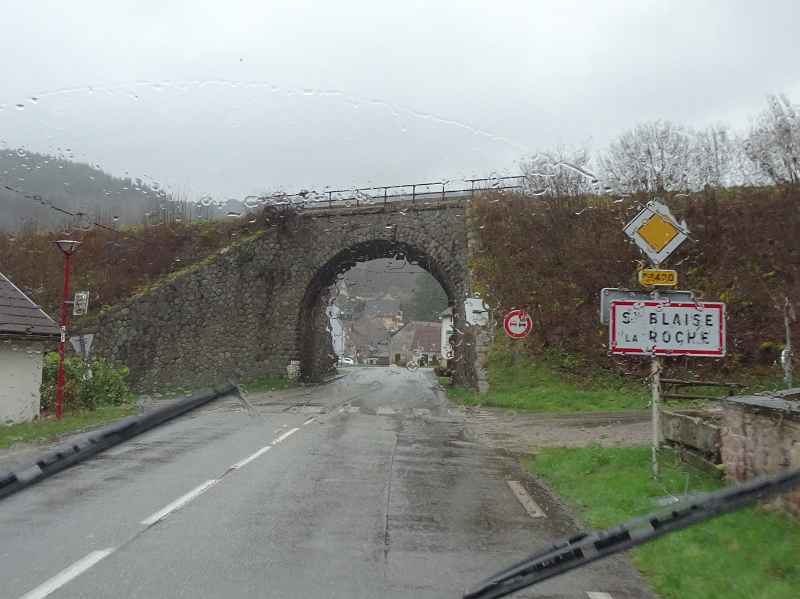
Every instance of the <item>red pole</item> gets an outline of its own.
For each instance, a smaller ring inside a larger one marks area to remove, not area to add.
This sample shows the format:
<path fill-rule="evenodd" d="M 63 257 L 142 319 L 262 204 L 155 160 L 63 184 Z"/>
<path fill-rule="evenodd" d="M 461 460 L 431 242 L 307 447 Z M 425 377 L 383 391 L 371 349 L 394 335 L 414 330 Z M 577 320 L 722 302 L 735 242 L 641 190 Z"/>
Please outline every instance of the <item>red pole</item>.
<path fill-rule="evenodd" d="M 69 265 L 71 252 L 63 252 L 66 258 L 65 267 L 65 274 L 63 295 L 62 308 L 60 351 L 60 358 L 58 374 L 57 400 L 56 409 L 56 415 L 57 419 L 61 419 L 62 413 L 63 383 L 63 367 L 65 356 L 66 322 L 67 316 L 68 287 L 69 271 Z"/>

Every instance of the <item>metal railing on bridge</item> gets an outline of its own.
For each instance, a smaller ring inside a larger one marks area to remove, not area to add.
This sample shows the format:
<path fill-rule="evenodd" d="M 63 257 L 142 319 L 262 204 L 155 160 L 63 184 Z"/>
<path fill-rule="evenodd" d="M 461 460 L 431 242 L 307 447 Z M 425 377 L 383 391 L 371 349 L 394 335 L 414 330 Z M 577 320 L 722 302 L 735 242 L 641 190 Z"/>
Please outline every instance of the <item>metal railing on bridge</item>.
<path fill-rule="evenodd" d="M 306 208 L 341 207 L 364 206 L 405 201 L 417 203 L 469 197 L 488 191 L 521 191 L 524 187 L 524 176 L 508 176 L 506 177 L 495 177 L 403 185 L 355 188 L 345 190 L 303 191 L 293 194 L 282 193 L 256 198 L 259 204 L 302 206 Z"/>

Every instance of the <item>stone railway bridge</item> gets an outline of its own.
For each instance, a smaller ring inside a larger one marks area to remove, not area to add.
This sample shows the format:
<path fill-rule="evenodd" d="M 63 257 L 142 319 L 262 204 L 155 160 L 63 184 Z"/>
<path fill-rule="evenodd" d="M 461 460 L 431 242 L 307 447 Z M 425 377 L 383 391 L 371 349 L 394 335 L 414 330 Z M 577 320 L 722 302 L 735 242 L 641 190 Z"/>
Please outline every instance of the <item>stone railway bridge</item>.
<path fill-rule="evenodd" d="M 311 209 L 224 250 L 208 261 L 180 273 L 163 284 L 79 325 L 79 333 L 95 333 L 93 352 L 130 368 L 130 387 L 138 391 L 178 386 L 195 387 L 234 377 L 243 382 L 264 378 L 285 378 L 291 361 L 299 361 L 301 381 L 317 381 L 333 371 L 335 362 L 325 308 L 336 277 L 361 261 L 402 256 L 426 269 L 440 282 L 453 307 L 455 328 L 466 333 L 456 352 L 455 381 L 468 388 L 477 388 L 475 332 L 465 326 L 464 301 L 472 291 L 468 264 L 467 199 L 421 203 L 399 202 L 352 208 Z"/>

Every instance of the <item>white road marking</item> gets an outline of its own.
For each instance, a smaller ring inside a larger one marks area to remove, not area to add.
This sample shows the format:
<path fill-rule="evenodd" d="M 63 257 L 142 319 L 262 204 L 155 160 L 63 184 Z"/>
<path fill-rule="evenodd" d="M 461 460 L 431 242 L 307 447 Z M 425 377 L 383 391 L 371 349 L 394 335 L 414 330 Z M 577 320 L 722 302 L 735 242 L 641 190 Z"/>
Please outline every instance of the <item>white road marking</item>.
<path fill-rule="evenodd" d="M 68 582 L 77 577 L 98 562 L 113 552 L 114 548 L 109 548 L 102 550 L 94 551 L 62 571 L 35 589 L 25 595 L 20 599 L 42 599 Z"/>
<path fill-rule="evenodd" d="M 476 418 L 487 419 L 497 419 L 497 417 L 491 415 L 488 411 L 484 410 L 480 410 L 480 411 L 470 414 Z"/>
<path fill-rule="evenodd" d="M 357 406 L 353 407 L 353 406 L 349 407 L 344 407 L 339 410 L 339 413 L 360 413 L 360 411 L 361 407 Z"/>
<path fill-rule="evenodd" d="M 243 459 L 232 466 L 231 469 L 238 469 L 244 466 L 258 457 L 264 453 L 272 447 L 270 446 L 264 446 L 257 451 L 251 455 Z"/>
<path fill-rule="evenodd" d="M 517 481 L 508 480 L 507 482 L 517 498 L 529 514 L 530 516 L 535 518 L 540 517 L 546 517 L 546 514 L 530 496 L 521 484 Z"/>
<path fill-rule="evenodd" d="M 299 430 L 299 428 L 293 428 L 281 435 L 270 444 L 275 445 L 281 442 L 295 432 Z"/>
<path fill-rule="evenodd" d="M 219 479 L 213 479 L 205 482 L 186 494 L 166 506 L 141 522 L 142 525 L 150 526 L 161 520 L 188 503 L 216 483 Z"/>
<path fill-rule="evenodd" d="M 114 551 L 114 547 L 102 550 L 94 551 L 70 566 L 35 589 L 25 595 L 20 599 L 42 599 L 87 570 Z M 148 527 L 165 518 L 197 497 L 221 479 L 214 479 L 206 481 L 200 485 L 153 514 L 139 523 Z M 241 468 L 267 451 L 274 445 L 281 442 L 299 430 L 299 427 L 288 430 L 273 441 L 270 446 L 264 446 L 254 453 L 233 465 L 229 470 Z M 313 417 L 301 424 L 304 426 L 314 421 Z"/>
<path fill-rule="evenodd" d="M 613 599 L 613 598 L 609 593 L 603 592 L 586 592 L 590 599 Z"/>
<path fill-rule="evenodd" d="M 379 415 L 394 415 L 395 413 L 394 409 L 390 407 L 378 407 L 376 410 L 376 414 Z"/>

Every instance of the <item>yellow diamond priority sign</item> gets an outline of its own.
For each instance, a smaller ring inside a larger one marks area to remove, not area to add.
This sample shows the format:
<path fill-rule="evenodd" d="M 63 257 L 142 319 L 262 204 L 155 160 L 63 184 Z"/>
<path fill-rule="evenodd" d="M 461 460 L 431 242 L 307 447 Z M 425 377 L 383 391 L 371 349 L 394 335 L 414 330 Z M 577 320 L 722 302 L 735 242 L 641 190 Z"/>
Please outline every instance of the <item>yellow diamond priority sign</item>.
<path fill-rule="evenodd" d="M 661 199 L 657 198 L 647 204 L 643 210 L 625 227 L 624 231 L 648 257 L 654 265 L 662 264 L 667 258 L 686 238 L 689 232 L 684 221 L 679 224 L 666 205 Z"/>

